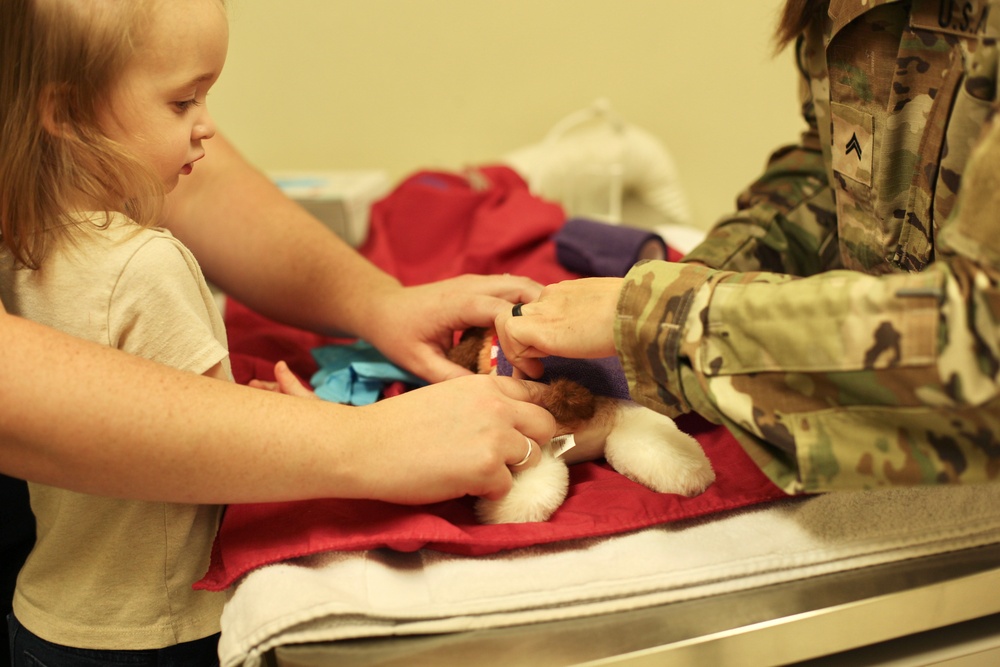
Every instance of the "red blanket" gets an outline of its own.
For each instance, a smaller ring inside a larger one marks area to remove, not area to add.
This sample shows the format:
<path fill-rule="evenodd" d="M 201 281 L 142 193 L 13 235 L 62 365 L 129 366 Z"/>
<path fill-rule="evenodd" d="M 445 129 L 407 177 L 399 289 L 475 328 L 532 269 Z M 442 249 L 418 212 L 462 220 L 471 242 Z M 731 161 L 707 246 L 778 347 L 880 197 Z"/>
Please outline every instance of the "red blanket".
<path fill-rule="evenodd" d="M 228 508 L 216 541 L 210 570 L 196 588 L 222 590 L 253 569 L 271 563 L 325 551 L 388 548 L 405 551 L 427 548 L 458 554 L 475 555 L 566 540 L 609 535 L 736 508 L 785 497 L 759 470 L 728 432 L 692 415 L 677 421 L 681 428 L 698 438 L 715 468 L 717 480 L 705 493 L 693 498 L 656 493 L 616 473 L 602 461 L 572 466 L 568 499 L 547 523 L 482 525 L 476 521 L 470 497 L 416 508 L 375 501 L 326 499 L 283 503 L 233 505 Z M 575 277 L 556 263 L 552 237 L 565 220 L 559 206 L 532 197 L 521 178 L 508 168 L 484 168 L 490 186 L 478 189 L 457 173 L 419 172 L 373 207 L 370 237 L 361 252 L 409 285 L 468 273 L 518 273 L 546 283 Z M 273 362 L 284 358 L 299 376 L 307 379 L 317 368 L 308 351 L 330 340 L 267 320 L 231 301 L 226 316 L 236 381 L 246 382 L 255 377 L 271 379 Z"/>

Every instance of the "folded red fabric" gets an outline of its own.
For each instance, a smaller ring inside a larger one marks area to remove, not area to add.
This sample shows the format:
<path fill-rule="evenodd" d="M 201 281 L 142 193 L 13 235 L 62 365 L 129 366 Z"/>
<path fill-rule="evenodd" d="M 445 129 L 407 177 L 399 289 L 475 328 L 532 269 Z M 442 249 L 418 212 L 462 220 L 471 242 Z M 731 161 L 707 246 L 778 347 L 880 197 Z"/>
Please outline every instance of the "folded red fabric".
<path fill-rule="evenodd" d="M 425 506 L 401 506 L 377 501 L 326 499 L 281 503 L 232 505 L 227 509 L 215 544 L 209 571 L 195 588 L 221 591 L 252 570 L 268 564 L 327 551 L 387 548 L 408 552 L 423 548 L 472 556 L 573 539 L 605 536 L 665 523 L 690 519 L 785 497 L 752 462 L 728 431 L 691 414 L 677 421 L 681 428 L 699 439 L 718 476 L 706 492 L 693 498 L 656 493 L 625 478 L 600 461 L 571 466 L 569 496 L 549 521 L 543 523 L 483 525 L 476 520 L 471 497 Z M 474 184 L 460 175 L 438 172 L 421 172 L 409 178 L 373 208 L 371 233 L 361 252 L 408 285 L 469 273 L 518 273 L 546 283 L 576 277 L 556 262 L 553 236 L 565 219 L 559 206 L 534 198 L 518 175 L 505 167 L 482 169 L 489 185 Z M 253 378 L 272 379 L 273 362 L 284 358 L 299 376 L 306 379 L 317 369 L 309 351 L 331 340 L 270 321 L 231 301 L 226 316 L 235 378 L 244 383 Z"/>
<path fill-rule="evenodd" d="M 484 525 L 476 521 L 471 497 L 426 506 L 402 506 L 376 501 L 324 499 L 282 503 L 235 505 L 228 507 L 214 549 L 210 570 L 195 588 L 222 591 L 244 575 L 260 566 L 332 550 L 361 550 L 385 548 L 408 552 L 423 548 L 463 555 L 477 556 L 518 548 L 582 538 L 600 537 L 711 514 L 785 497 L 757 468 L 727 431 L 693 416 L 686 416 L 677 423 L 699 440 L 713 464 L 718 478 L 705 492 L 694 498 L 656 493 L 620 475 L 602 462 L 581 463 L 570 467 L 570 490 L 567 499 L 547 523 Z"/>
<path fill-rule="evenodd" d="M 420 171 L 403 180 L 395 190 L 372 207 L 369 233 L 360 251 L 375 264 L 395 276 L 405 285 L 419 284 L 469 273 L 487 274 L 510 273 L 529 276 L 544 284 L 579 277 L 558 264 L 552 239 L 566 221 L 561 207 L 533 196 L 519 175 L 507 167 L 482 167 L 473 177 L 441 171 Z"/>

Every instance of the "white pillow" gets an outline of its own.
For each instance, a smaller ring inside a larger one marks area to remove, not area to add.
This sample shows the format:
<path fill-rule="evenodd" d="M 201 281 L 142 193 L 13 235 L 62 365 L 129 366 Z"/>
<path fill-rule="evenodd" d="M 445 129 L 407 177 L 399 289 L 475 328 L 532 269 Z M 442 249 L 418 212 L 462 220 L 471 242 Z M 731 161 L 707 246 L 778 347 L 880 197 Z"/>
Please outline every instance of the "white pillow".
<path fill-rule="evenodd" d="M 597 100 L 593 105 L 568 115 L 553 127 L 540 143 L 516 150 L 501 158 L 526 180 L 532 192 L 538 196 L 561 204 L 569 217 L 583 217 L 615 223 L 621 222 L 623 202 L 626 198 L 634 197 L 661 215 L 665 224 L 689 225 L 691 214 L 672 159 L 660 141 L 648 132 L 624 121 L 613 112 L 607 100 Z"/>

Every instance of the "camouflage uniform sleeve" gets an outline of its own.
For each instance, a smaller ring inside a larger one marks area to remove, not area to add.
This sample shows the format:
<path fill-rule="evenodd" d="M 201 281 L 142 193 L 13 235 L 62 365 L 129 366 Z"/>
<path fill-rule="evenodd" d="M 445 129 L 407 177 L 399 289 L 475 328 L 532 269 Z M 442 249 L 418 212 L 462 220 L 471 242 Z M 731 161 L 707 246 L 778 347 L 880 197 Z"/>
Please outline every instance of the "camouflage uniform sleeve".
<path fill-rule="evenodd" d="M 663 262 L 640 263 L 627 275 L 619 304 L 615 341 L 636 402 L 672 416 L 691 410 L 729 428 L 758 465 L 778 486 L 791 493 L 896 485 L 974 482 L 1000 479 L 1000 294 L 997 265 L 984 266 L 962 256 L 938 263 L 922 273 L 875 276 L 839 270 L 819 276 L 797 278 L 771 273 L 737 273 Z"/>
<path fill-rule="evenodd" d="M 799 144 L 783 148 L 772 155 L 764 173 L 738 197 L 736 213 L 719 221 L 702 244 L 685 257 L 684 262 L 697 261 L 713 267 L 739 271 L 768 271 L 801 275 L 811 275 L 833 267 L 838 258 L 835 239 L 836 223 L 835 206 L 819 138 L 810 85 L 805 66 L 801 66 L 800 99 L 804 117 L 808 125 Z M 803 46 L 801 41 L 797 49 L 800 61 Z"/>

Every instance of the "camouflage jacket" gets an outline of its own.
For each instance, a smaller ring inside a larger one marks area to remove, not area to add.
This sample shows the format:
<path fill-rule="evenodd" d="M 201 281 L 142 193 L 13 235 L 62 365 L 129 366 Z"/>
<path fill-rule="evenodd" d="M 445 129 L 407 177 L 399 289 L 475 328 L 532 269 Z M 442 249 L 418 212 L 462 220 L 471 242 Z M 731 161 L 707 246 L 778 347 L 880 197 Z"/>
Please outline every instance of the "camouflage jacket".
<path fill-rule="evenodd" d="M 671 415 L 693 410 L 731 429 L 755 461 L 777 483 L 788 492 L 1000 480 L 1000 118 L 996 118 L 1000 0 L 831 0 L 828 12 L 808 28 L 796 46 L 802 78 L 802 108 L 809 127 L 800 144 L 775 152 L 764 174 L 738 198 L 738 212 L 720 221 L 703 244 L 685 258 L 711 267 L 653 262 L 636 265 L 624 281 L 616 327 L 616 343 L 636 401 Z"/>

